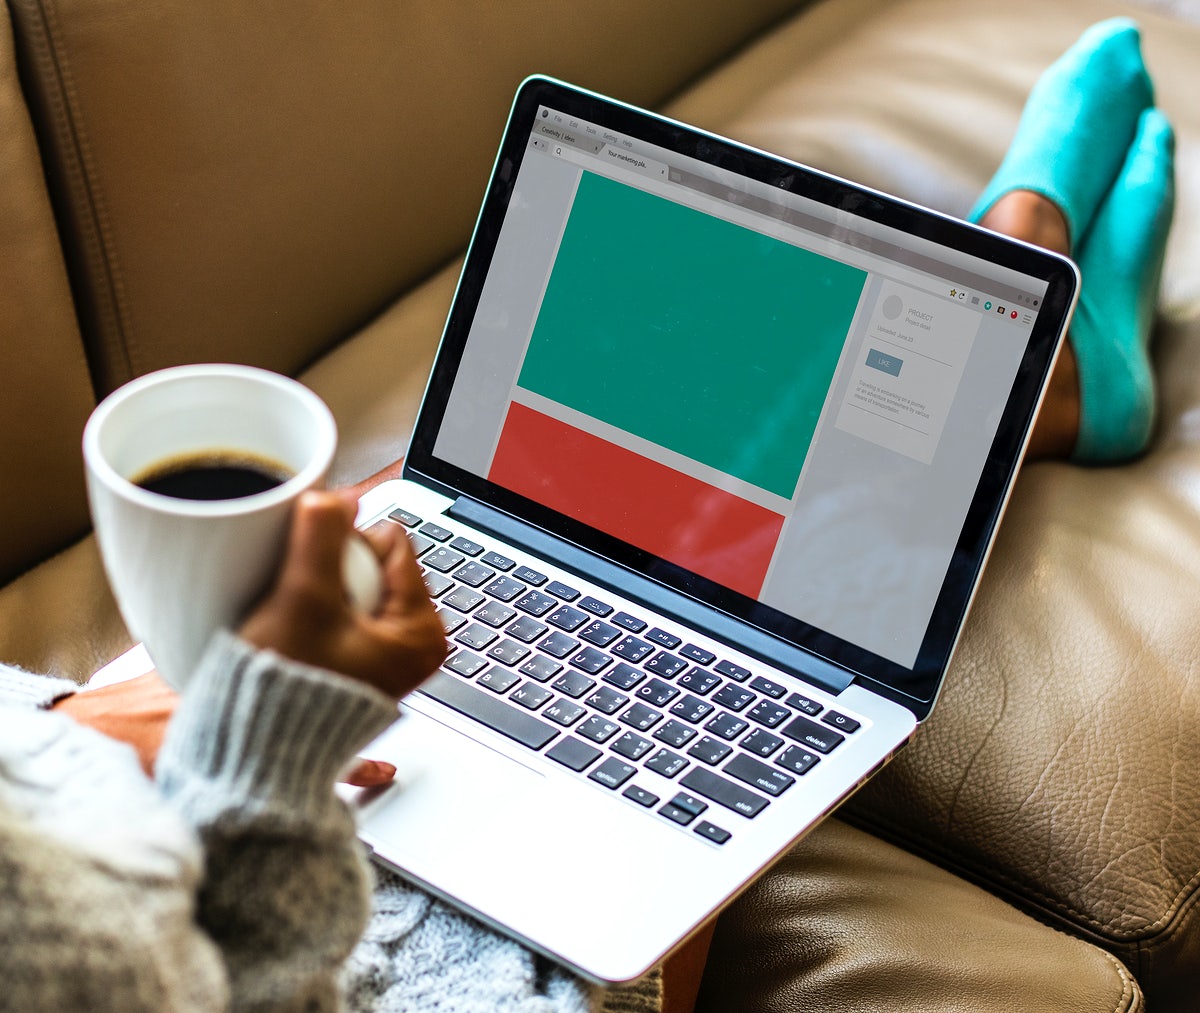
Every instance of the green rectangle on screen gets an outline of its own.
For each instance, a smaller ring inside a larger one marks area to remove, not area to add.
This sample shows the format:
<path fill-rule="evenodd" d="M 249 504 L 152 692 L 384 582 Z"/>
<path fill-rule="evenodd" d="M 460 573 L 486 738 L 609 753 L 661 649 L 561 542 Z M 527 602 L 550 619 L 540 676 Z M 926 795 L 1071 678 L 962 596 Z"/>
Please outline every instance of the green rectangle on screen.
<path fill-rule="evenodd" d="M 591 173 L 583 172 L 518 381 L 519 386 L 765 490 L 791 498 L 866 278 L 866 272 Z"/>

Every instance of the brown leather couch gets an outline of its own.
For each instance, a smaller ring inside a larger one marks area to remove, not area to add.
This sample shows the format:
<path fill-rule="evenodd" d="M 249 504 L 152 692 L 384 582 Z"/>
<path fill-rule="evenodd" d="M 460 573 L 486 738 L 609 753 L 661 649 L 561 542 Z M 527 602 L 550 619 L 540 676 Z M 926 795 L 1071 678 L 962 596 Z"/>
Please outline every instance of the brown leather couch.
<path fill-rule="evenodd" d="M 1160 101 L 1178 128 L 1178 205 L 1153 349 L 1162 411 L 1148 454 L 1114 469 L 1040 463 L 1025 468 L 940 703 L 909 749 L 739 900 L 720 920 L 699 1003 L 707 1010 L 1186 1010 L 1200 1008 L 1200 116 L 1195 100 L 1200 18 L 1196 1 L 1010 0 L 1001 6 L 960 0 L 787 0 L 513 3 L 242 3 L 235 0 L 8 0 L 0 48 L 0 657 L 81 679 L 130 645 L 108 594 L 88 526 L 78 443 L 94 400 L 129 377 L 167 364 L 227 358 L 299 374 L 331 403 L 343 432 L 334 481 L 357 482 L 401 456 L 509 100 L 527 72 L 549 72 L 954 213 L 964 213 L 1000 158 L 1035 76 L 1091 22 L 1121 12 L 1138 17 Z"/>

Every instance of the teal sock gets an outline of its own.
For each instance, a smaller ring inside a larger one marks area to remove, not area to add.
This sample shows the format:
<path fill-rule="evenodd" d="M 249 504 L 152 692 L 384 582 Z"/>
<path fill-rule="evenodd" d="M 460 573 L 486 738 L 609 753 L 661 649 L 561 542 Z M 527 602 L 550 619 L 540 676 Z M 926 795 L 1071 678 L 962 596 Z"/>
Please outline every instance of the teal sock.
<path fill-rule="evenodd" d="M 1155 413 L 1155 388 L 1148 347 L 1156 306 L 1165 248 L 1174 206 L 1174 135 L 1169 123 L 1159 110 L 1149 109 L 1141 116 L 1137 134 L 1113 187 L 1101 205 L 1077 258 L 1083 281 L 1069 336 L 1078 364 L 1081 404 L 1080 430 L 1073 456 L 1078 461 L 1117 461 L 1140 454 L 1149 440 Z"/>
<path fill-rule="evenodd" d="M 1100 203 L 1117 174 L 1134 135 L 1140 113 L 1153 102 L 1153 88 L 1141 57 L 1139 32 L 1134 22 L 1116 17 L 1094 25 L 1042 75 L 1030 93 L 1015 135 L 1002 164 L 967 217 L 977 223 L 1002 195 L 1017 189 L 1037 192 L 1051 200 L 1065 215 L 1073 248 L 1082 240 Z"/>

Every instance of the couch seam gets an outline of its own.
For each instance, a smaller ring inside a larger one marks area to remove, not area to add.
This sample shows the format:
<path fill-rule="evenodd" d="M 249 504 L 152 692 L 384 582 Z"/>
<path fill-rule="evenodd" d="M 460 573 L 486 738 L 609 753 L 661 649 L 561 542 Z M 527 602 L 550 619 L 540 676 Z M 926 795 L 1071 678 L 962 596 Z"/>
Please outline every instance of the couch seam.
<path fill-rule="evenodd" d="M 64 149 L 73 155 L 65 159 L 67 199 L 74 205 L 74 197 L 81 197 L 80 229 L 85 259 L 103 276 L 104 299 L 97 298 L 96 312 L 100 318 L 100 346 L 119 357 L 128 378 L 133 369 L 119 268 L 117 264 L 105 205 L 79 108 L 78 91 L 71 73 L 67 54 L 54 42 L 59 21 L 53 0 L 34 0 L 36 16 L 40 22 L 40 38 L 33 40 L 40 50 L 40 59 L 50 67 L 57 86 L 57 96 L 47 93 L 46 100 Z M 110 337 L 105 334 L 105 316 L 111 321 L 115 333 Z M 98 379 L 93 362 L 92 377 L 94 384 Z"/>
<path fill-rule="evenodd" d="M 1133 1003 L 1137 995 L 1137 989 L 1132 975 L 1124 963 L 1107 951 L 1100 949 L 1099 951 L 1115 970 L 1118 978 L 1122 983 L 1122 992 L 1117 1005 L 1114 1009 L 1114 1013 L 1128 1013 L 1133 1007 Z"/>

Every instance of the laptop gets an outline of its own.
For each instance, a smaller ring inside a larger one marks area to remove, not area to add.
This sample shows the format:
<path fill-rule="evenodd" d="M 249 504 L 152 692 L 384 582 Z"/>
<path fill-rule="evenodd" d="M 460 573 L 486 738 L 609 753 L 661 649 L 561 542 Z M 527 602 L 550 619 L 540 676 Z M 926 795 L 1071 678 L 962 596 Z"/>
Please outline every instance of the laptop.
<path fill-rule="evenodd" d="M 401 475 L 362 497 L 358 524 L 400 524 L 412 540 L 453 649 L 442 669 L 402 704 L 400 719 L 368 751 L 398 765 L 396 786 L 356 799 L 361 837 L 381 864 L 593 982 L 622 982 L 642 975 L 693 934 L 896 753 L 931 712 L 969 609 L 1076 297 L 1078 273 L 1069 260 L 629 105 L 542 76 L 518 88 Z"/>

